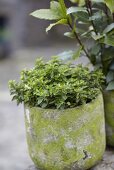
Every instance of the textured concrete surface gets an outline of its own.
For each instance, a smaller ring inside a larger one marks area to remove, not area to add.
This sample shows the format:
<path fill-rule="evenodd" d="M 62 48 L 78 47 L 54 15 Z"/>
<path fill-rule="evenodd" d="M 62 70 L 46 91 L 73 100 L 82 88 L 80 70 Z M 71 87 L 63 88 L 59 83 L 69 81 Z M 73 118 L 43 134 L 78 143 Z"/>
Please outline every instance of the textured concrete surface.
<path fill-rule="evenodd" d="M 62 45 L 60 44 L 59 46 L 55 45 L 47 48 L 39 48 L 35 50 L 31 49 L 27 50 L 22 50 L 15 53 L 12 57 L 5 60 L 0 61 L 0 170 L 36 170 L 34 166 L 29 166 L 33 164 L 29 156 L 27 148 L 25 132 L 24 117 L 23 110 L 23 106 L 21 105 L 17 107 L 16 103 L 15 102 L 11 102 L 11 97 L 10 97 L 7 84 L 9 79 L 14 79 L 18 80 L 21 69 L 25 68 L 29 68 L 33 67 L 34 63 L 34 61 L 37 57 L 46 56 L 45 59 L 49 59 L 49 56 L 60 53 L 64 50 L 75 49 L 75 43 L 72 47 L 68 45 Z M 96 167 L 98 169 L 94 169 L 94 170 L 114 170 L 114 163 L 111 162 L 114 161 L 114 157 L 113 152 L 108 151 L 104 159 L 106 160 L 105 163 L 105 169 L 99 169 Z M 86 64 L 88 60 L 82 59 L 81 58 L 81 62 L 83 60 L 84 64 Z M 104 165 L 99 165 L 100 168 Z M 111 168 L 112 165 L 112 169 Z"/>
<path fill-rule="evenodd" d="M 26 168 L 27 165 L 32 163 L 32 162 L 29 157 L 27 149 L 26 141 L 25 136 L 25 132 L 23 111 L 23 107 L 21 106 L 17 107 L 16 104 L 9 102 L 11 101 L 3 102 L 0 101 L 0 170 L 20 170 Z"/>

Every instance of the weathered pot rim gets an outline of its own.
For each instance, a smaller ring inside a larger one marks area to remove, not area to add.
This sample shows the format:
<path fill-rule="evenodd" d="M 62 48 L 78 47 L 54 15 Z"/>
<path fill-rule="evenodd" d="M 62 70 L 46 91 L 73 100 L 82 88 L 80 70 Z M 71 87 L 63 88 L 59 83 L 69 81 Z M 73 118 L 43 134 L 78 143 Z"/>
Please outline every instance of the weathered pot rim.
<path fill-rule="evenodd" d="M 77 110 L 81 108 L 85 108 L 87 106 L 94 104 L 98 99 L 102 97 L 103 100 L 103 96 L 101 90 L 98 95 L 95 99 L 90 102 L 76 107 L 64 109 L 57 109 L 47 108 L 35 107 L 31 107 L 25 104 L 24 103 L 24 108 L 27 109 L 35 109 L 47 111 L 68 111 L 72 110 L 77 109 Z"/>

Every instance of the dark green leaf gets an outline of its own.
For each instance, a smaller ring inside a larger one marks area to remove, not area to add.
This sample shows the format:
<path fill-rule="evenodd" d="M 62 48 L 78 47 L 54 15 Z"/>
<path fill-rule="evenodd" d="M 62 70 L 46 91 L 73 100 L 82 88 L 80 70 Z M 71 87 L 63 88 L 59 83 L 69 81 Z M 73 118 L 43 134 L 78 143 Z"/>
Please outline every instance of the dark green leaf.
<path fill-rule="evenodd" d="M 106 89 L 106 90 L 110 90 L 108 91 L 113 90 L 114 90 L 114 81 L 111 81 L 108 85 Z"/>
<path fill-rule="evenodd" d="M 109 71 L 106 77 L 106 79 L 107 83 L 112 82 L 110 81 L 114 80 L 114 72 L 113 71 Z"/>
<path fill-rule="evenodd" d="M 104 34 L 108 33 L 114 29 L 114 23 L 113 23 L 109 25 L 108 25 L 103 32 Z"/>
<path fill-rule="evenodd" d="M 113 70 L 114 72 L 114 61 L 110 64 L 110 70 Z M 113 55 L 113 60 L 114 60 L 114 56 Z"/>
<path fill-rule="evenodd" d="M 81 11 L 82 12 L 78 12 L 74 14 L 73 15 L 77 17 L 78 21 L 85 22 L 86 23 L 90 23 L 89 18 L 89 14 L 87 12 Z"/>
<path fill-rule="evenodd" d="M 103 43 L 111 46 L 114 46 L 114 36 L 107 35 L 107 37 L 106 35 L 103 41 Z"/>
<path fill-rule="evenodd" d="M 37 101 L 38 105 L 42 103 L 43 102 L 43 98 L 42 97 L 38 97 L 38 103 Z"/>
<path fill-rule="evenodd" d="M 101 20 L 103 16 L 104 16 L 106 15 L 102 12 L 104 11 L 99 11 L 95 13 L 94 14 L 94 15 L 89 18 L 90 22 L 92 19 L 93 21 L 96 20 Z"/>
<path fill-rule="evenodd" d="M 45 101 L 41 106 L 42 108 L 46 108 L 47 107 L 47 103 Z"/>
<path fill-rule="evenodd" d="M 101 46 L 98 44 L 96 44 L 90 49 L 91 51 L 90 50 L 91 54 L 97 55 L 100 51 L 101 50 Z"/>

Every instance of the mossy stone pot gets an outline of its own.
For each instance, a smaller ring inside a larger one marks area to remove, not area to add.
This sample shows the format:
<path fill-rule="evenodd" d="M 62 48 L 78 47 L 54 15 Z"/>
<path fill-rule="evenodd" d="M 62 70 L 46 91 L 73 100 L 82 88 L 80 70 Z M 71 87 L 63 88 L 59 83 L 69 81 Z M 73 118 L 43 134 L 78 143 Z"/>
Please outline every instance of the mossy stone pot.
<path fill-rule="evenodd" d="M 105 132 L 104 113 L 103 98 L 101 94 L 94 100 L 90 103 L 75 108 L 63 110 L 44 109 L 36 107 L 32 108 L 25 106 L 25 119 L 26 125 L 27 139 L 30 156 L 33 161 L 37 167 L 41 170 L 85 170 L 93 166 L 102 158 L 105 148 Z"/>
<path fill-rule="evenodd" d="M 112 146 L 114 146 L 114 90 L 112 91 L 105 91 L 103 92 L 104 98 L 104 105 L 105 111 L 106 127 L 106 131 L 107 141 L 107 145 Z"/>

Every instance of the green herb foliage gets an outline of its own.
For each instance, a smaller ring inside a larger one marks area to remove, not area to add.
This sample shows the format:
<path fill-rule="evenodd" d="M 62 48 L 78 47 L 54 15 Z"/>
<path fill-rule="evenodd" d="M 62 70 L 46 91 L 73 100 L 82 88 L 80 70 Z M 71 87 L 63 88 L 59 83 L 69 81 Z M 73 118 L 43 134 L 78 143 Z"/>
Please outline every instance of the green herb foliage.
<path fill-rule="evenodd" d="M 89 69 L 80 65 L 76 67 L 70 64 L 64 64 L 59 60 L 55 57 L 53 59 L 46 63 L 41 59 L 37 60 L 34 68 L 30 70 L 22 70 L 21 75 L 20 82 L 10 81 L 9 84 L 10 91 L 13 96 L 12 100 L 16 100 L 18 105 L 19 104 L 23 102 L 28 105 L 32 107 L 53 108 L 62 109 L 75 107 L 91 101 L 96 98 L 99 93 L 99 91 L 104 80 L 104 78 L 101 72 L 102 71 L 94 71 L 90 72 Z"/>

